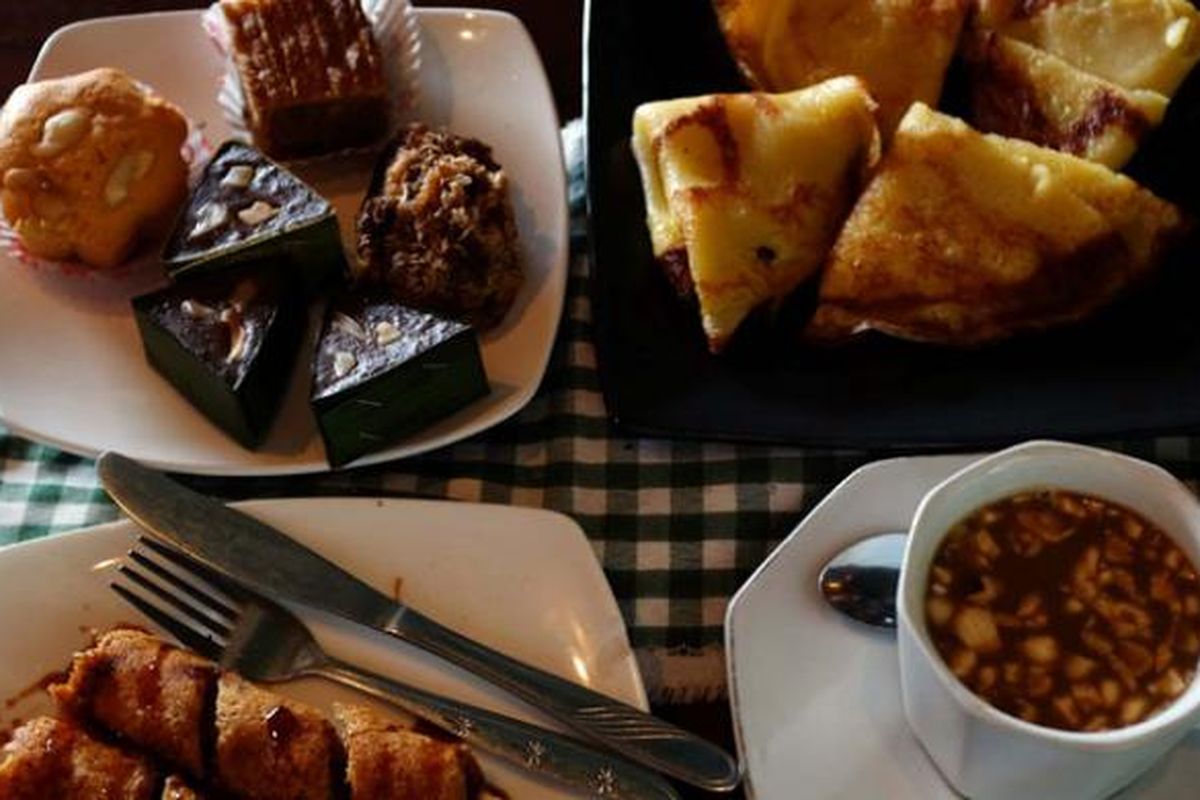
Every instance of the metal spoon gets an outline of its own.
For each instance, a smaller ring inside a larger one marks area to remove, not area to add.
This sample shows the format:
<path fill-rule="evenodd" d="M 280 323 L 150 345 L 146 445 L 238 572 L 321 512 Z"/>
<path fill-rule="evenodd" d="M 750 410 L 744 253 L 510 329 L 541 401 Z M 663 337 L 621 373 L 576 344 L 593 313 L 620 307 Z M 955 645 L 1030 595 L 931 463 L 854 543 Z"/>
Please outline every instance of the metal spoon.
<path fill-rule="evenodd" d="M 872 626 L 891 628 L 896 627 L 896 598 L 900 569 L 907 537 L 906 532 L 892 532 L 874 535 L 859 541 L 841 551 L 823 566 L 818 579 L 819 590 L 832 607 L 849 617 Z"/>

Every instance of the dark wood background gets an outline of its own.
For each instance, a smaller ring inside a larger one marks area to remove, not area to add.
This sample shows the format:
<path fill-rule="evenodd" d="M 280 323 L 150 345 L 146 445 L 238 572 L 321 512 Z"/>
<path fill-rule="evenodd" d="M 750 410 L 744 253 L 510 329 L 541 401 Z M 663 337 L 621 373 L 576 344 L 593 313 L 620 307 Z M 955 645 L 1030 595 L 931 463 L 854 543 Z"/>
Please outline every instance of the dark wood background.
<path fill-rule="evenodd" d="M 0 0 L 0 97 L 6 98 L 13 88 L 24 80 L 45 38 L 57 28 L 77 20 L 112 15 L 184 8 L 201 8 L 209 3 L 184 0 Z M 582 42 L 583 0 L 467 0 L 469 5 L 503 10 L 516 14 L 528 28 L 541 54 L 552 85 L 561 120 L 565 121 L 581 114 Z M 725 702 L 684 706 L 655 707 L 657 713 L 732 749 L 733 745 L 728 708 Z M 426 0 L 414 0 L 415 5 L 448 5 Z M 705 793 L 685 791 L 685 798 L 701 798 Z M 742 794 L 725 795 L 735 800 Z"/>

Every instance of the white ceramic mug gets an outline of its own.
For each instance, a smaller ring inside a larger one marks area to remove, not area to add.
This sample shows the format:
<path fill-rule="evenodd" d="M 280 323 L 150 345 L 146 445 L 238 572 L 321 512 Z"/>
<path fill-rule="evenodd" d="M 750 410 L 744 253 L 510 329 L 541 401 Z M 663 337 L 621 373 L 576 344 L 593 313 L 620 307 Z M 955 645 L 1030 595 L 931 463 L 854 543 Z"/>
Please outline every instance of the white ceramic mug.
<path fill-rule="evenodd" d="M 1200 504 L 1188 489 L 1166 471 L 1143 461 L 1099 449 L 1054 442 L 1030 442 L 996 453 L 956 473 L 927 494 L 914 515 L 900 580 L 898 600 L 898 642 L 904 710 L 911 728 L 950 784 L 973 800 L 1105 798 L 1133 780 L 1182 739 L 1200 719 L 1200 680 L 1194 680 L 1176 702 L 1160 713 L 1134 725 L 1104 732 L 1078 733 L 1035 725 L 1002 713 L 971 692 L 951 672 L 929 639 L 924 612 L 929 568 L 939 544 L 952 525 L 983 505 L 1027 489 L 1046 487 L 1091 494 L 1131 508 L 1165 531 L 1195 563 L 1200 564 Z"/>

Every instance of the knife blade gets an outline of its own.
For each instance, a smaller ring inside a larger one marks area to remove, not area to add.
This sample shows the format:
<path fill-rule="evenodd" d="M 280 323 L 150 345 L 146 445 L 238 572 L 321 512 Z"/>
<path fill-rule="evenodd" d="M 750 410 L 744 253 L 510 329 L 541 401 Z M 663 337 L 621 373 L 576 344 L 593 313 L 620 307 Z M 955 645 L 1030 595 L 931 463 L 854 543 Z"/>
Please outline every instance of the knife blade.
<path fill-rule="evenodd" d="M 335 614 L 351 622 L 389 634 L 442 657 L 525 700 L 569 726 L 637 762 L 710 791 L 731 791 L 741 781 L 738 763 L 722 749 L 670 723 L 587 688 L 518 661 L 463 636 L 372 588 L 340 567 L 268 525 L 116 453 L 106 452 L 96 461 L 100 483 L 125 513 L 149 534 L 177 546 L 202 563 L 270 597 L 281 598 Z"/>
<path fill-rule="evenodd" d="M 322 609 L 373 627 L 383 626 L 402 609 L 385 595 L 274 528 L 209 497 L 186 488 L 161 473 L 114 453 L 103 453 L 97 461 L 97 472 L 102 486 L 130 518 L 153 535 L 170 540 L 204 564 L 225 573 L 267 595 L 282 593 L 295 602 Z"/>

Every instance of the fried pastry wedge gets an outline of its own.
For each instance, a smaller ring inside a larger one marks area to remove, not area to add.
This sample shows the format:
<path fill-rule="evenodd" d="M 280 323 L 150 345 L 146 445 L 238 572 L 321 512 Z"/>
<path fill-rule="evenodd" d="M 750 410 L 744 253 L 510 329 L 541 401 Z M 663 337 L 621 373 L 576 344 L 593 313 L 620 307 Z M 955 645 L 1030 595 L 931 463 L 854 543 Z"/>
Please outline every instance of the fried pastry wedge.
<path fill-rule="evenodd" d="M 917 104 L 907 114 L 880 169 L 854 208 L 833 249 L 820 286 L 819 305 L 806 333 L 812 340 L 835 341 L 872 329 L 900 338 L 950 345 L 972 345 L 1072 322 L 1092 314 L 1153 269 L 1163 252 L 1185 225 L 1176 208 L 1102 165 L 1025 142 L 977 132 L 961 121 Z"/>
<path fill-rule="evenodd" d="M 1076 155 L 1118 170 L 1133 156 L 1141 139 L 1162 121 L 1170 98 L 1152 90 L 1127 89 L 1086 72 L 1053 55 L 1015 39 L 989 31 L 970 31 L 964 39 L 963 52 L 970 76 L 971 123 L 980 130 L 1022 139 Z"/>
<path fill-rule="evenodd" d="M 1200 58 L 1200 14 L 1187 0 L 974 0 L 977 6 L 974 25 L 995 30 L 1046 51 L 1082 69 L 1129 89 L 1147 89 L 1171 96 Z"/>
<path fill-rule="evenodd" d="M 936 105 L 967 9 L 967 0 L 713 0 L 720 26 L 739 68 L 755 88 L 776 92 L 796 90 L 842 74 L 862 77 L 880 106 L 881 130 L 889 137 L 910 104 L 917 100 Z"/>
<path fill-rule="evenodd" d="M 779 301 L 818 271 L 870 167 L 877 161 L 880 147 L 871 98 L 860 80 L 843 76 L 800 91 L 778 95 L 750 93 L 706 96 L 649 103 L 638 107 L 633 117 L 633 148 L 641 174 L 654 253 L 682 294 L 695 293 L 710 350 L 719 353 L 748 314 L 760 305 Z"/>

